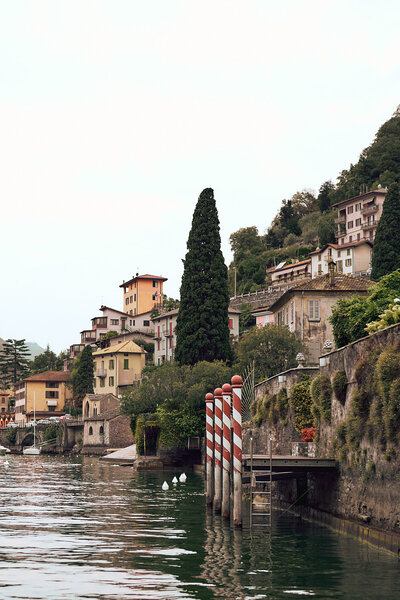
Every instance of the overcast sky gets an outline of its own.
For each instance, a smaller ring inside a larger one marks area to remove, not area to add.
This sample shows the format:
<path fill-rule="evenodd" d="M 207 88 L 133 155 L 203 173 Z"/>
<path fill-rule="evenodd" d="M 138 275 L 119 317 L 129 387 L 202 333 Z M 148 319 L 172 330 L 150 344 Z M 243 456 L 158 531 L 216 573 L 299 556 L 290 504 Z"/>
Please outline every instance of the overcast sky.
<path fill-rule="evenodd" d="M 79 331 L 88 328 L 102 303 L 122 310 L 122 293 L 118 285 L 138 271 L 166 276 L 165 293 L 178 297 L 188 233 L 195 204 L 203 187 L 214 187 L 219 214 L 224 255 L 230 263 L 229 235 L 241 227 L 256 225 L 263 233 L 280 207 L 281 200 L 306 187 L 317 190 L 324 180 L 333 179 L 371 143 L 379 126 L 392 115 L 400 101 L 400 3 L 396 1 L 182 0 L 48 0 L 0 0 L 0 106 L 1 289 L 0 338 L 25 338 L 58 351 L 80 341 Z"/>

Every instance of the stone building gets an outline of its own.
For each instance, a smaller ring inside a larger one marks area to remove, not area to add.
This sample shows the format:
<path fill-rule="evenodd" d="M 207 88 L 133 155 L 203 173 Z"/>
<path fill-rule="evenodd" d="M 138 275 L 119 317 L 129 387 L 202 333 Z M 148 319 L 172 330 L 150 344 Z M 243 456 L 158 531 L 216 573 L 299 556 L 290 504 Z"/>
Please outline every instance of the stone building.
<path fill-rule="evenodd" d="M 84 421 L 83 438 L 83 445 L 82 452 L 89 454 L 104 454 L 107 449 L 114 449 L 123 448 L 133 444 L 134 440 L 130 425 L 130 416 L 120 414 L 120 403 L 118 398 L 112 394 L 87 394 L 83 401 L 83 417 Z"/>

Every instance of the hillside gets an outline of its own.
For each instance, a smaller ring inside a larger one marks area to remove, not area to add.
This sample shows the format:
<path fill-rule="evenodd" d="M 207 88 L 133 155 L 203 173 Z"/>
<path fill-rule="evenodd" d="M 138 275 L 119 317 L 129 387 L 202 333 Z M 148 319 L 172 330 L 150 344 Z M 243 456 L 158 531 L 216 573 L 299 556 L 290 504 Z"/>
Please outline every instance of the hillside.
<path fill-rule="evenodd" d="M 380 127 L 372 144 L 362 151 L 357 163 L 342 171 L 336 178 L 336 183 L 329 181 L 322 183 L 317 196 L 312 190 L 304 190 L 297 192 L 289 199 L 283 199 L 280 209 L 264 235 L 260 235 L 256 226 L 243 228 L 231 234 L 230 241 L 234 258 L 229 267 L 229 295 L 234 296 L 234 283 L 236 270 L 236 291 L 238 295 L 259 289 L 267 284 L 266 277 L 266 269 L 290 258 L 304 259 L 317 245 L 321 246 L 334 240 L 336 210 L 331 208 L 334 204 L 368 189 L 375 189 L 379 186 L 387 187 L 400 178 L 400 106 L 391 118 Z"/>

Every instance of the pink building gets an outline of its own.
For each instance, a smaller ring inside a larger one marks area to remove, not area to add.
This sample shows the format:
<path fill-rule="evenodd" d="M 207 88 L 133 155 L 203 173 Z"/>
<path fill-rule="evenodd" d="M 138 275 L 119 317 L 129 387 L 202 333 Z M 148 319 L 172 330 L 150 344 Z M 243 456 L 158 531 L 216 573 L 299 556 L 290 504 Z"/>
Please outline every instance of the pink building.
<path fill-rule="evenodd" d="M 374 241 L 377 225 L 382 213 L 382 209 L 387 190 L 384 188 L 380 188 L 343 201 L 334 205 L 338 211 L 338 215 L 335 221 L 338 227 L 336 235 L 339 245 L 346 244 L 363 240 Z"/>

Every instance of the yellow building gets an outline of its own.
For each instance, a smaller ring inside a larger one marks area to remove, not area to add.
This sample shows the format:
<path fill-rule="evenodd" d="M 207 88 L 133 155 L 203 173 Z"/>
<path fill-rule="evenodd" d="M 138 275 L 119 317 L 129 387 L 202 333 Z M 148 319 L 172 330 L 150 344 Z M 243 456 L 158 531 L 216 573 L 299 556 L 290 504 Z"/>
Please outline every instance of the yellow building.
<path fill-rule="evenodd" d="M 31 376 L 16 384 L 15 389 L 15 422 L 22 425 L 34 419 L 34 411 L 36 420 L 53 416 L 60 416 L 64 414 L 64 406 L 66 401 L 73 396 L 66 384 L 70 377 L 70 371 L 47 371 L 45 372 Z"/>
<path fill-rule="evenodd" d="M 148 274 L 142 275 L 137 275 L 128 281 L 122 283 L 119 287 L 123 289 L 123 312 L 132 315 L 144 313 L 151 310 L 155 307 L 162 306 L 163 296 L 163 283 L 168 279 L 163 277 Z"/>
<path fill-rule="evenodd" d="M 95 378 L 94 383 L 94 389 L 96 394 L 112 394 L 119 396 L 125 388 L 137 385 L 141 377 L 142 371 L 145 365 L 145 359 L 146 351 L 132 341 L 128 340 L 97 351 L 93 353 Z"/>

